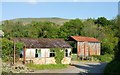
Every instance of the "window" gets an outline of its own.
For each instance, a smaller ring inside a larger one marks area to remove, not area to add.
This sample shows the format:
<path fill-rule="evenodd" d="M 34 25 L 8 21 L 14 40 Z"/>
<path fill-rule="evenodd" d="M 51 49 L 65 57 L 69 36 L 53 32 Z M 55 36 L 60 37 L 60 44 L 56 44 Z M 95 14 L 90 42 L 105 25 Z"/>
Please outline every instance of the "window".
<path fill-rule="evenodd" d="M 69 55 L 68 54 L 68 50 L 66 48 L 65 52 L 65 56 L 68 57 Z"/>
<path fill-rule="evenodd" d="M 54 50 L 50 50 L 50 56 L 48 57 L 55 57 L 55 51 Z"/>
<path fill-rule="evenodd" d="M 23 50 L 21 50 L 20 53 L 20 58 L 23 58 Z"/>
<path fill-rule="evenodd" d="M 24 57 L 22 56 L 24 55 L 20 54 L 20 58 Z"/>
<path fill-rule="evenodd" d="M 38 55 L 38 50 L 36 48 L 35 52 L 35 56 L 37 59 Z"/>
<path fill-rule="evenodd" d="M 65 57 L 69 57 L 71 55 L 71 51 L 69 52 L 66 48 L 65 53 Z"/>
<path fill-rule="evenodd" d="M 35 56 L 36 58 L 40 58 L 41 56 L 41 50 L 40 49 L 36 49 L 35 52 Z"/>
<path fill-rule="evenodd" d="M 71 55 L 71 52 L 68 54 Z"/>

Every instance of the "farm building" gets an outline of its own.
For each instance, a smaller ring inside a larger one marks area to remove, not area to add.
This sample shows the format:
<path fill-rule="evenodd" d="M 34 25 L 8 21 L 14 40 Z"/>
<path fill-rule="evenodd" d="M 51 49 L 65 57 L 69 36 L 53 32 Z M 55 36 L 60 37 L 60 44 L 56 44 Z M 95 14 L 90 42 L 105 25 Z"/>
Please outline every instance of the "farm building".
<path fill-rule="evenodd" d="M 77 49 L 77 56 L 80 57 L 87 57 L 93 55 L 100 55 L 101 51 L 100 49 L 101 45 L 100 47 L 100 41 L 95 38 L 90 37 L 76 36 L 71 36 L 70 38 L 69 36 L 69 41 L 75 41 Z"/>
<path fill-rule="evenodd" d="M 14 42 L 22 42 L 26 45 L 23 47 L 23 50 L 21 50 L 20 57 L 19 61 L 20 60 L 21 60 L 27 63 L 29 61 L 31 61 L 36 64 L 56 64 L 55 55 L 55 48 L 60 48 L 61 51 L 64 51 L 64 57 L 62 61 L 61 60 L 62 64 L 70 64 L 71 60 L 70 54 L 71 56 L 71 51 L 72 47 L 62 39 L 58 39 L 42 38 L 35 38 L 37 39 L 33 38 L 35 39 L 31 38 L 14 38 Z"/>

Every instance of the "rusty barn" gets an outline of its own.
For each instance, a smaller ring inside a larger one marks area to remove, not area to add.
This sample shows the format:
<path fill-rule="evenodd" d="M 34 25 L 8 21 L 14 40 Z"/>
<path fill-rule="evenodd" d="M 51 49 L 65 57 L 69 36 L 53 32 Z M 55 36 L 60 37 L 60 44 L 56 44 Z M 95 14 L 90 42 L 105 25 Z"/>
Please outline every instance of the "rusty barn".
<path fill-rule="evenodd" d="M 80 57 L 86 57 L 94 55 L 100 55 L 101 51 L 100 47 L 101 49 L 101 46 L 100 41 L 95 38 L 91 37 L 75 36 L 70 36 L 69 39 L 69 41 L 74 41 L 76 45 L 77 51 L 77 56 Z"/>

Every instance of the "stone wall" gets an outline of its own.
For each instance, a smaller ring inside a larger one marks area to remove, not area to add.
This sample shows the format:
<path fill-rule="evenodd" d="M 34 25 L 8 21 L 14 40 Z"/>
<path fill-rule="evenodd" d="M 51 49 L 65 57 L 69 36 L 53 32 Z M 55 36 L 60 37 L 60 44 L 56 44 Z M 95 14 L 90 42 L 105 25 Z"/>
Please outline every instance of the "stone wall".
<path fill-rule="evenodd" d="M 35 58 L 33 59 L 33 63 L 38 64 L 56 64 L 54 57 L 49 57 L 51 58 Z"/>
<path fill-rule="evenodd" d="M 61 60 L 62 64 L 70 64 L 71 62 L 71 57 L 64 57 L 62 61 Z"/>
<path fill-rule="evenodd" d="M 27 63 L 30 63 L 30 59 L 32 63 L 37 64 L 56 64 L 55 59 L 54 57 L 49 57 L 45 58 L 30 58 L 32 59 L 26 58 Z M 63 64 L 70 64 L 71 60 L 71 58 L 69 57 L 64 57 L 62 61 L 60 62 Z M 22 58 L 18 59 L 22 61 L 23 59 Z"/>

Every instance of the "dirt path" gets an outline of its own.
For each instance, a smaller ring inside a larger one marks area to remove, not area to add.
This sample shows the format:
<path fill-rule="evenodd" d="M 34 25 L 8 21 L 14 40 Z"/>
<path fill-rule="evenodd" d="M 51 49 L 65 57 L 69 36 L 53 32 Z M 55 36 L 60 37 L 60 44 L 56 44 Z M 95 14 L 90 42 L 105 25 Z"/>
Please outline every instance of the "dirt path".
<path fill-rule="evenodd" d="M 75 63 L 71 66 L 65 69 L 55 70 L 44 70 L 34 71 L 37 73 L 103 73 L 103 71 L 107 63 L 96 63 L 90 62 L 92 63 L 85 63 L 81 62 L 79 63 Z"/>

